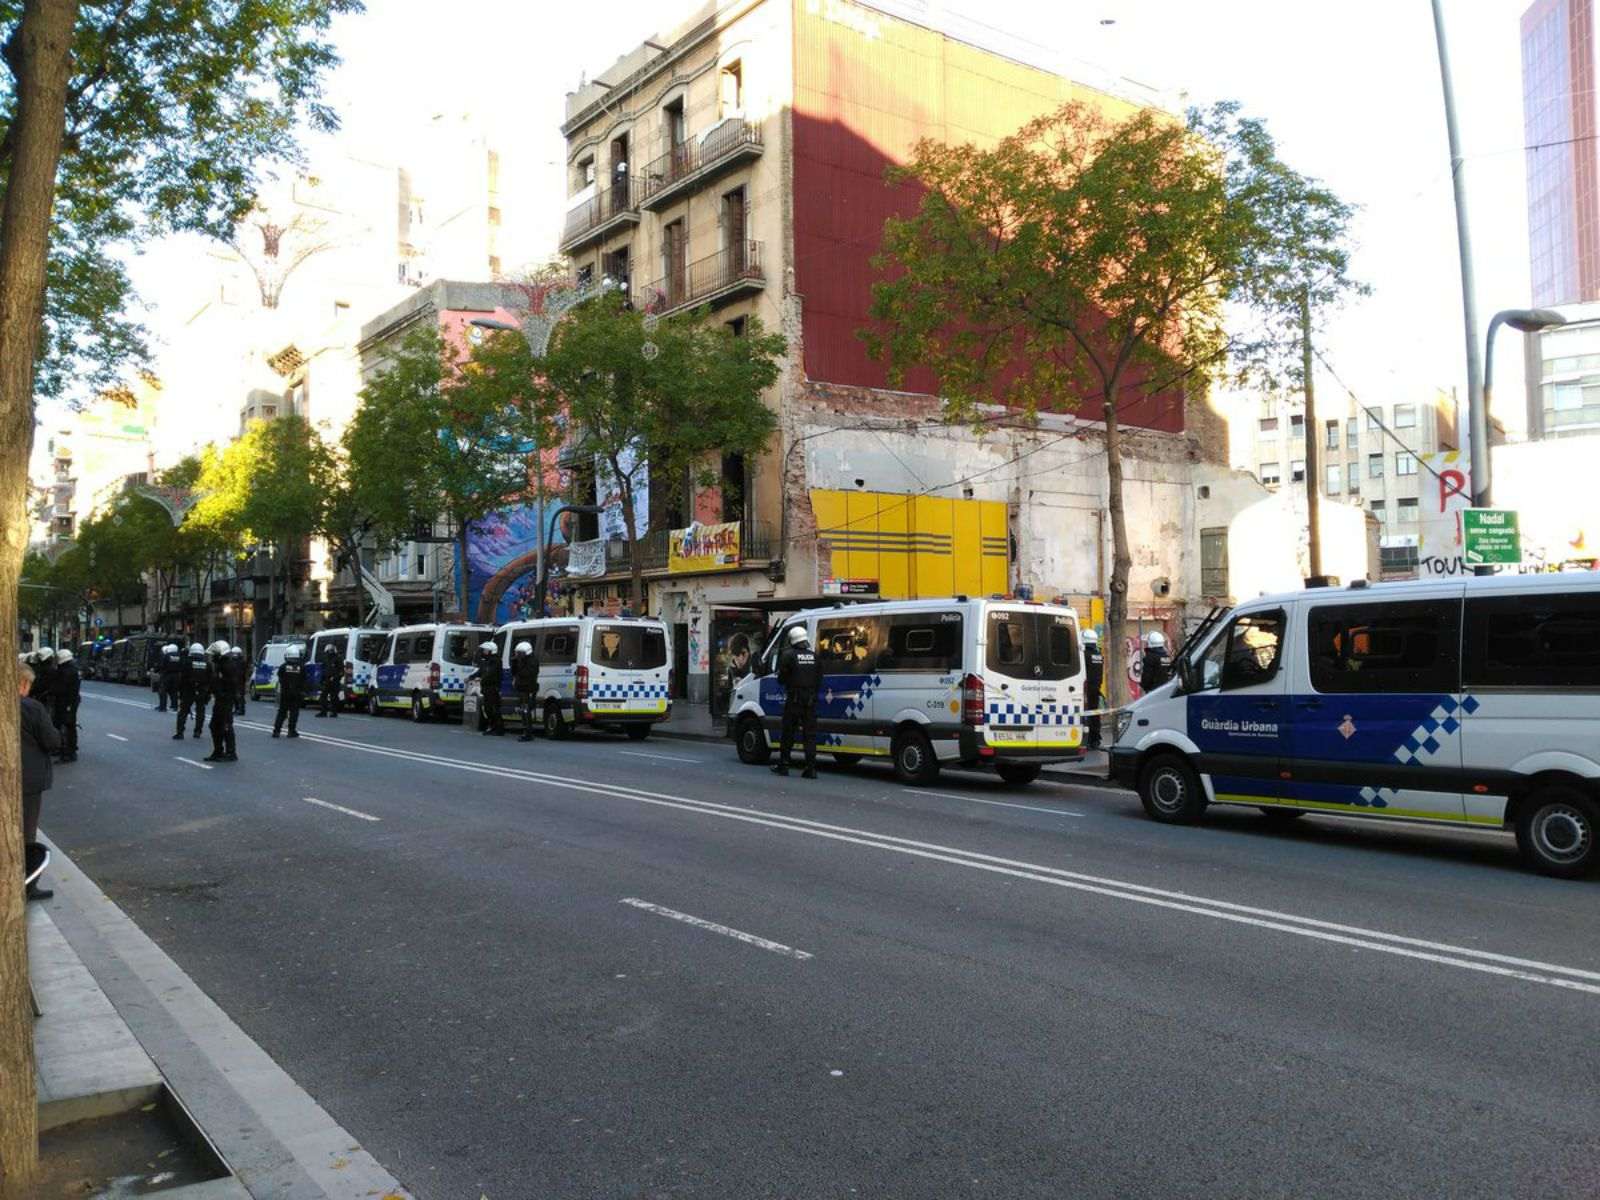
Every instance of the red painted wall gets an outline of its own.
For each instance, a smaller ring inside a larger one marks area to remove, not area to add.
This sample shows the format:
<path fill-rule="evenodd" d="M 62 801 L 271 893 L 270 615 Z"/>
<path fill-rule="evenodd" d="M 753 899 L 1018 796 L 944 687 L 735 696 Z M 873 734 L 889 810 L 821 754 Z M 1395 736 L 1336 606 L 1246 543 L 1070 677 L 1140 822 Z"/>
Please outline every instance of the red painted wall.
<path fill-rule="evenodd" d="M 989 145 L 1010 134 L 1030 119 L 1076 98 L 1122 105 L 1058 77 L 1006 60 L 927 30 L 856 6 L 848 6 L 848 19 L 838 19 L 845 6 L 796 0 L 795 12 L 794 187 L 795 284 L 803 300 L 804 367 L 810 380 L 848 386 L 887 387 L 885 367 L 869 358 L 857 331 L 867 324 L 873 270 L 869 261 L 879 248 L 884 219 L 913 210 L 917 197 L 910 189 L 889 189 L 883 182 L 885 167 L 904 158 L 919 137 Z M 1174 432 L 1183 430 L 1182 393 L 1176 389 L 1153 397 L 1134 396 L 1118 408 L 1125 423 Z M 912 371 L 902 386 L 932 394 L 935 382 L 928 371 Z"/>

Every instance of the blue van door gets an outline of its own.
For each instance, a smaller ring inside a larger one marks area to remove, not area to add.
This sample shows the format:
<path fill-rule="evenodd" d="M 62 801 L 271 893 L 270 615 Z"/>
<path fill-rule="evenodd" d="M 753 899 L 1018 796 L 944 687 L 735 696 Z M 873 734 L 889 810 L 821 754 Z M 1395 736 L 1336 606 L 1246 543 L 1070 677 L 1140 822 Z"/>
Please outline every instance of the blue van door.
<path fill-rule="evenodd" d="M 1215 799 L 1220 802 L 1274 802 L 1283 799 L 1280 776 L 1287 751 L 1287 673 L 1284 669 L 1288 626 L 1286 609 L 1274 609 L 1239 615 L 1222 630 L 1195 663 L 1195 690 L 1187 696 L 1188 735 L 1200 750 L 1197 766 L 1209 779 Z"/>

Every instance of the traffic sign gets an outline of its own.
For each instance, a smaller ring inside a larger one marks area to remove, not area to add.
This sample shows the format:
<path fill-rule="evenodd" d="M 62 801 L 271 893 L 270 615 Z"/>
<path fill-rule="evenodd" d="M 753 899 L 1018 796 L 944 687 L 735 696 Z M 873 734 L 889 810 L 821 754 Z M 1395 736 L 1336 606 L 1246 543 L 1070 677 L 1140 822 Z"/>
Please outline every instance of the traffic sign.
<path fill-rule="evenodd" d="M 104 617 L 96 615 L 93 620 L 93 623 L 96 628 L 104 627 Z"/>
<path fill-rule="evenodd" d="M 1463 556 L 1467 565 L 1518 565 L 1522 560 L 1517 512 L 1513 510 L 1467 509 L 1462 511 Z"/>

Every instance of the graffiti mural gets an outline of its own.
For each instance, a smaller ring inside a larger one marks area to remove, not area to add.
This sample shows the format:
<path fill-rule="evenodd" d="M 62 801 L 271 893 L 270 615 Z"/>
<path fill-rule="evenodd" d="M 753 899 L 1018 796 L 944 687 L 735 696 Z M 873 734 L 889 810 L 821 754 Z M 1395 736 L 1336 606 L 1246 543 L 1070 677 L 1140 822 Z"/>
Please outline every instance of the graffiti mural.
<path fill-rule="evenodd" d="M 468 532 L 468 610 L 477 619 L 498 623 L 538 614 L 536 567 L 538 545 L 544 523 L 537 504 L 527 504 L 492 513 L 471 525 Z M 563 514 L 549 552 L 551 578 L 560 576 L 564 568 L 569 514 Z M 494 602 L 492 616 L 482 609 L 486 589 Z"/>

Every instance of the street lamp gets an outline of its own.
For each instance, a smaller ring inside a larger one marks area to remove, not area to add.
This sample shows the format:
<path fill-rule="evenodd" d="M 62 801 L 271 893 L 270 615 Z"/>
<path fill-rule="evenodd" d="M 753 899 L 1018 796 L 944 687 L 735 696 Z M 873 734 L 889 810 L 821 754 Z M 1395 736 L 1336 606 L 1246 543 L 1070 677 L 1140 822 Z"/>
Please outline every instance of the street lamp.
<path fill-rule="evenodd" d="M 604 511 L 604 506 L 592 504 L 572 504 L 559 507 L 551 515 L 547 536 L 540 542 L 537 571 L 537 589 L 536 593 L 538 609 L 535 616 L 543 616 L 545 608 L 549 555 L 546 547 L 553 540 L 556 523 L 562 513 L 569 512 L 592 515 L 598 515 Z"/>
<path fill-rule="evenodd" d="M 1486 336 L 1482 403 L 1471 411 L 1471 443 L 1472 503 L 1474 507 L 1489 507 L 1492 482 L 1488 417 L 1492 390 L 1495 335 L 1502 324 L 1524 333 L 1536 333 L 1566 324 L 1566 318 L 1558 312 L 1547 309 L 1510 309 L 1497 312 L 1490 321 Z"/>

